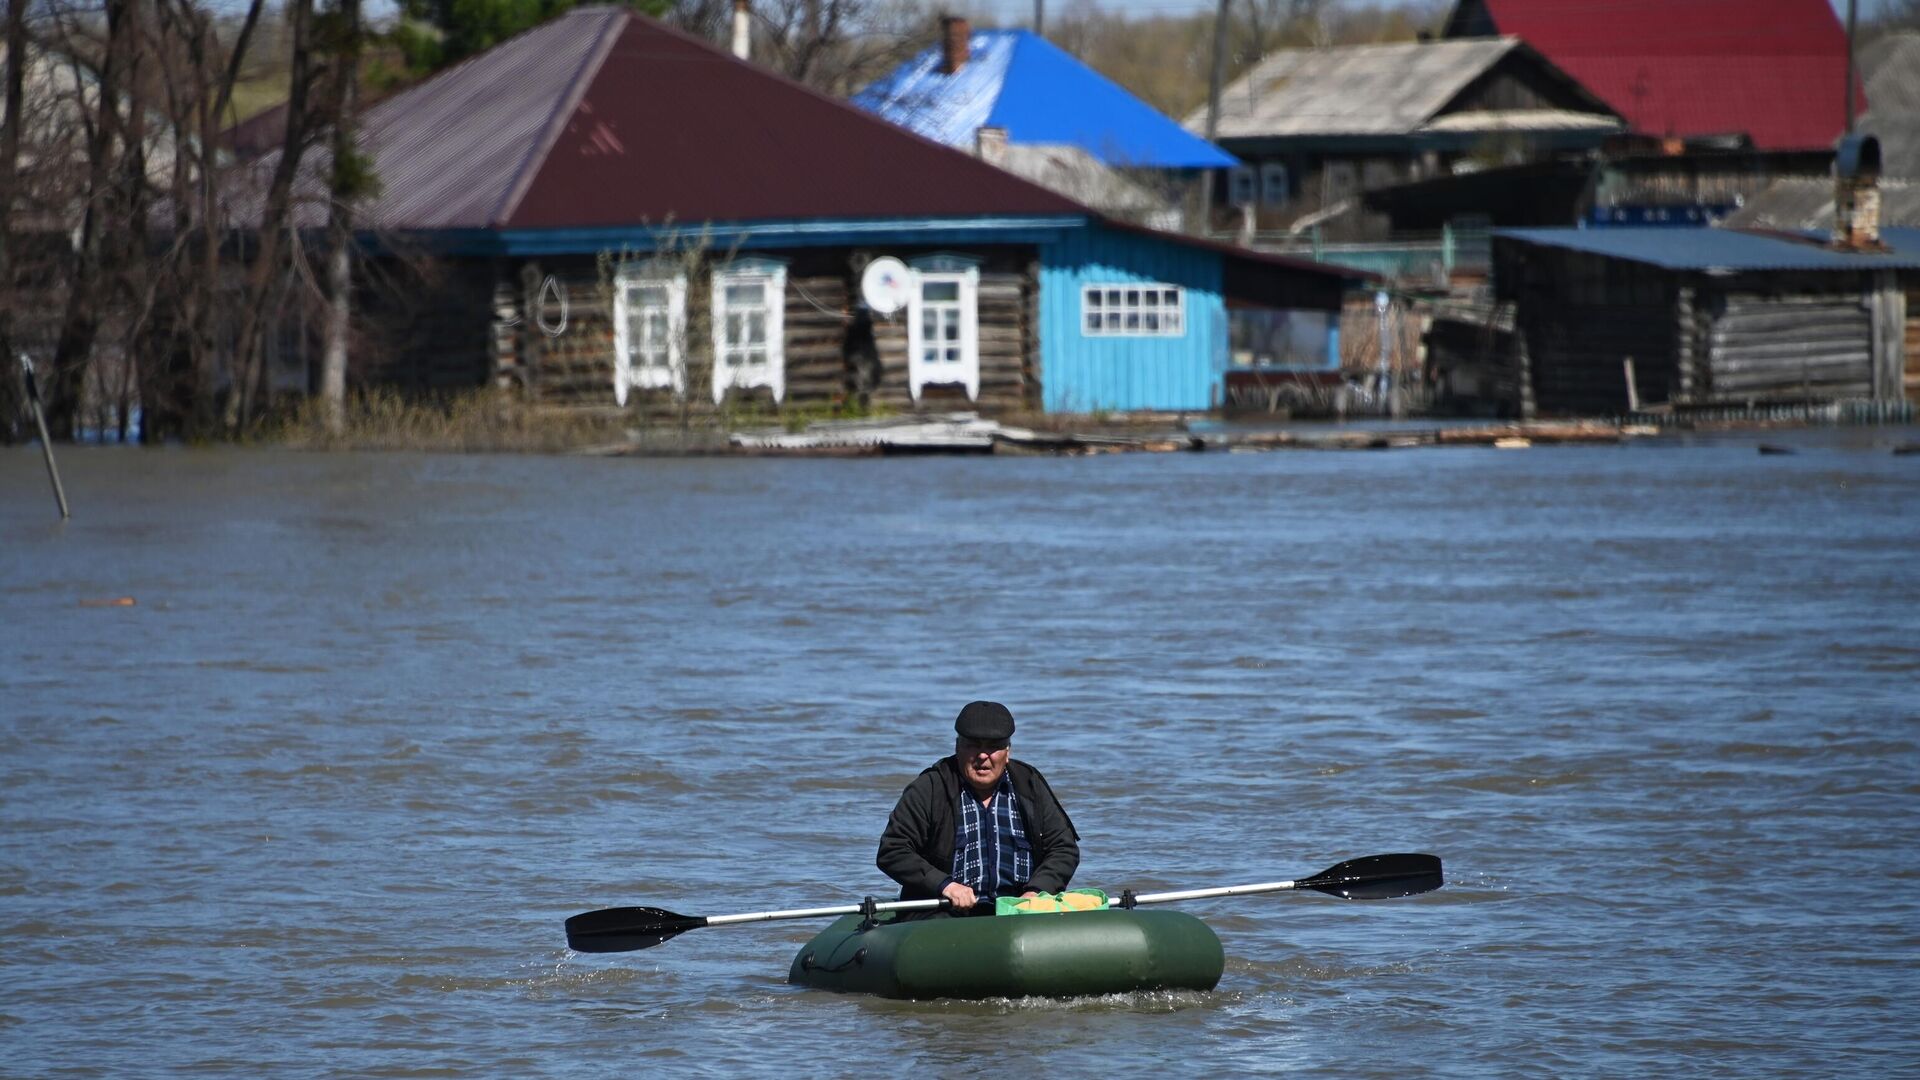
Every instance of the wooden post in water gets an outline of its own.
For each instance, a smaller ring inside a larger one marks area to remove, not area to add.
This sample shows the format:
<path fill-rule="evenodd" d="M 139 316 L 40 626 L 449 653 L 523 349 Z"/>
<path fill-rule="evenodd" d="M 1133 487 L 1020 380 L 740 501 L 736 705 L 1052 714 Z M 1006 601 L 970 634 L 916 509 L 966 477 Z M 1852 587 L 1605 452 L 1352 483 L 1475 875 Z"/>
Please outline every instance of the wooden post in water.
<path fill-rule="evenodd" d="M 70 511 L 56 465 L 49 435 L 44 420 L 42 405 L 31 359 L 26 353 L 22 352 L 20 358 L 24 373 L 26 387 L 42 448 L 45 461 L 62 520 L 70 519 Z"/>

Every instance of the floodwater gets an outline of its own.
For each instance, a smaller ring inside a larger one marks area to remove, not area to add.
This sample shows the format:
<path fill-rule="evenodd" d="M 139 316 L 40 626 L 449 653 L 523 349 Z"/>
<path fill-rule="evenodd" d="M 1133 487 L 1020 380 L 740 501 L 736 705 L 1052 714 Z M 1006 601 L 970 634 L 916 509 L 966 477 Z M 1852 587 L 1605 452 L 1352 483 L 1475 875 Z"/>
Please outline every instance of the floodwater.
<path fill-rule="evenodd" d="M 1913 429 L 1768 434 L 1801 452 L 1762 457 L 1750 435 L 1601 447 L 1031 459 L 651 460 L 66 449 L 61 464 L 76 517 L 59 527 L 36 449 L 0 454 L 0 1074 L 392 1076 L 1147 1074 L 1887 1075 L 1920 1067 L 1920 459 L 1888 452 Z M 788 961 L 819 922 L 698 930 L 647 952 L 586 956 L 566 951 L 561 921 L 586 908 L 645 903 L 699 915 L 856 902 L 887 887 L 871 861 L 883 819 L 906 780 L 948 748 L 958 706 L 978 696 L 1006 701 L 1020 721 L 1014 752 L 1045 770 L 1084 834 L 1080 884 L 1115 891 L 1270 882 L 1371 852 L 1432 851 L 1447 860 L 1445 890 L 1370 904 L 1301 893 L 1189 903 L 1223 938 L 1229 965 L 1217 992 L 1067 1002 L 893 1003 L 786 986 Z"/>

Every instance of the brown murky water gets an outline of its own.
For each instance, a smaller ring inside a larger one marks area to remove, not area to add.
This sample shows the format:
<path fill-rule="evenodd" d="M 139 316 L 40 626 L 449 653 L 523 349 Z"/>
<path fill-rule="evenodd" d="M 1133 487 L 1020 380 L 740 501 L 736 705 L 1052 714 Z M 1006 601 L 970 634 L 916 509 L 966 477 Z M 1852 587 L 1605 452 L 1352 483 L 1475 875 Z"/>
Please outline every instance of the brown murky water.
<path fill-rule="evenodd" d="M 1908 430 L 1793 436 L 1801 454 L 1760 457 L 1749 438 L 1598 448 L 1032 460 L 656 461 L 67 450 L 62 463 L 77 517 L 59 528 L 34 449 L 0 455 L 0 1072 L 65 1074 L 605 1075 L 659 1068 L 694 1074 L 1210 1073 L 1334 1069 L 1346 1075 L 1891 1073 L 1920 1063 L 1912 1019 L 1920 958 L 1920 459 L 1886 452 Z M 945 747 L 956 707 L 979 695 L 1007 701 L 1021 721 L 1016 752 L 1046 769 L 1085 835 L 1080 883 L 1115 890 L 1272 881 L 1373 851 L 1432 850 L 1448 860 L 1450 886 L 1427 897 L 1365 905 L 1300 894 L 1191 904 L 1223 937 L 1229 968 L 1218 992 L 1069 1002 L 891 1003 L 798 990 L 781 981 L 809 923 L 698 931 L 647 953 L 570 955 L 560 922 L 583 908 L 646 902 L 698 914 L 855 901 L 886 886 L 872 864 L 875 837 L 898 789 Z"/>

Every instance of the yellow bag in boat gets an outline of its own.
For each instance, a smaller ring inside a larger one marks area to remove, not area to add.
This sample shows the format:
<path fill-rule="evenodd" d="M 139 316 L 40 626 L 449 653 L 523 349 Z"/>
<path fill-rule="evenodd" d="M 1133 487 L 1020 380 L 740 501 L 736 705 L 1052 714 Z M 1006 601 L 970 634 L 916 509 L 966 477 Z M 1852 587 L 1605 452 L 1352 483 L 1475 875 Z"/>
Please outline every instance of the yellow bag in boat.
<path fill-rule="evenodd" d="M 1108 907 L 1109 901 L 1105 893 L 1096 889 L 1073 889 L 1058 893 L 1041 893 L 1031 897 L 1000 897 L 996 899 L 995 914 L 999 916 L 1043 914 L 1098 910 Z"/>

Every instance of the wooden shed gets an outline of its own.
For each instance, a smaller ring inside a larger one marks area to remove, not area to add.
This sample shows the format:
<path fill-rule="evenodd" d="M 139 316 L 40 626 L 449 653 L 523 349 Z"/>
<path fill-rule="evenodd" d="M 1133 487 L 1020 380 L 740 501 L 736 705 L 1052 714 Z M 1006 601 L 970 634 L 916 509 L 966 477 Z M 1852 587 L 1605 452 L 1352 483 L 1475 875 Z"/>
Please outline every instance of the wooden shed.
<path fill-rule="evenodd" d="M 1512 308 L 1518 366 L 1526 381 L 1527 411 L 1545 414 L 1605 414 L 1661 405 L 1681 409 L 1792 403 L 1911 401 L 1917 390 L 1909 343 L 1919 338 L 1920 229 L 1885 229 L 1885 252 L 1838 251 L 1817 238 L 1713 228 L 1503 229 L 1492 241 L 1495 300 Z"/>

